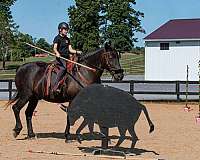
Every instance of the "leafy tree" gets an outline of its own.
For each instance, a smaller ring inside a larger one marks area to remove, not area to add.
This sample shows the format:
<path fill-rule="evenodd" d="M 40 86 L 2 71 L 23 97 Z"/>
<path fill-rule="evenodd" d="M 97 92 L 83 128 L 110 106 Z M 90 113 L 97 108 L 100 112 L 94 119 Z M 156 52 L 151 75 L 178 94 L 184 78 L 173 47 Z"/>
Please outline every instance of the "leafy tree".
<path fill-rule="evenodd" d="M 27 42 L 33 44 L 32 37 L 30 35 L 21 33 L 22 32 L 17 32 L 19 33 L 15 34 L 14 44 L 13 42 L 12 47 L 12 52 L 11 50 L 12 56 L 12 60 L 17 61 L 17 60 L 21 60 L 27 57 L 31 56 L 31 52 L 33 52 L 32 48 L 24 44 L 23 42 Z"/>
<path fill-rule="evenodd" d="M 12 46 L 13 40 L 14 42 L 14 37 L 13 33 L 16 32 L 16 31 L 18 27 L 14 22 L 12 18 L 11 12 L 10 10 L 10 6 L 14 4 L 15 0 L 1 0 L 0 5 L 0 49 L 1 53 L 0 60 L 4 61 L 3 62 L 3 67 L 5 70 L 5 62 L 9 55 L 9 50 Z"/>
<path fill-rule="evenodd" d="M 70 27 L 71 40 L 72 44 L 75 48 L 77 48 L 86 52 L 93 50 L 99 47 L 100 42 L 99 27 L 100 27 L 99 22 L 99 17 L 100 5 L 99 0 L 86 0 L 88 1 L 82 0 L 75 0 L 76 4 L 75 6 L 71 6 L 68 10 L 69 11 Z"/>
<path fill-rule="evenodd" d="M 118 0 L 86 0 L 88 1 L 80 0 L 75 0 L 75 6 L 72 6 L 68 9 L 69 13 L 70 23 L 71 29 L 70 33 L 71 33 L 72 44 L 77 48 L 82 49 L 80 50 L 87 51 L 92 50 L 97 48 L 101 45 L 107 40 L 111 40 L 114 44 L 115 48 L 121 51 L 130 51 L 134 46 L 134 42 L 137 42 L 137 38 L 135 36 L 135 32 L 144 32 L 144 31 L 141 25 L 141 19 L 139 18 L 145 17 L 143 13 L 134 9 L 134 5 L 136 4 L 136 0 L 122 0 L 124 1 Z"/>
<path fill-rule="evenodd" d="M 48 51 L 52 50 L 51 49 L 51 45 L 43 38 L 40 38 L 36 43 L 36 46 Z"/>
<path fill-rule="evenodd" d="M 18 31 L 19 26 L 14 23 L 11 11 L 10 12 L 10 7 L 14 4 L 16 0 L 1 0 L 0 5 L 0 60 L 3 60 L 4 64 L 3 68 L 5 68 L 5 59 L 10 60 L 8 59 L 15 60 L 20 60 L 31 56 L 35 53 L 35 49 L 30 47 L 26 45 L 22 42 L 27 42 L 31 44 L 37 44 L 40 47 L 49 50 L 50 45 L 46 42 L 44 38 L 40 38 L 36 43 L 36 38 L 33 38 L 31 35 L 22 33 Z"/>
<path fill-rule="evenodd" d="M 144 32 L 143 28 L 141 26 L 141 22 L 140 18 L 145 16 L 142 12 L 138 11 L 137 11 L 132 7 L 136 4 L 136 0 L 122 0 L 124 1 L 118 0 L 102 0 L 102 9 L 101 9 L 103 17 L 102 20 L 102 26 L 103 26 L 101 30 L 102 39 L 104 40 L 109 39 L 115 44 L 115 48 L 116 48 L 121 51 L 129 51 L 133 48 L 134 44 L 134 42 L 137 42 L 137 38 L 135 38 L 135 32 Z"/>

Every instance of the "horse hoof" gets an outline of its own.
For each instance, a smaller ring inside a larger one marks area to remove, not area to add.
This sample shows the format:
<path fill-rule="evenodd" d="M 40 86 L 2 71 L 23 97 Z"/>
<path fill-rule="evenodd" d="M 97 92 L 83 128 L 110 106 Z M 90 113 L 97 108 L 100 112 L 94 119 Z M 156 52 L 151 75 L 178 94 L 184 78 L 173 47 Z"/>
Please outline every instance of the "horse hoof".
<path fill-rule="evenodd" d="M 77 141 L 81 144 L 83 140 L 82 136 L 79 134 L 77 136 Z"/>
<path fill-rule="evenodd" d="M 15 138 L 20 134 L 18 133 L 17 132 L 13 130 L 13 137 Z"/>
<path fill-rule="evenodd" d="M 18 135 L 19 135 L 21 130 L 15 129 L 13 129 L 13 135 L 15 139 Z"/>
<path fill-rule="evenodd" d="M 65 138 L 65 143 L 72 143 L 72 140 L 66 139 Z"/>
<path fill-rule="evenodd" d="M 27 137 L 28 140 L 36 140 L 36 137 Z"/>
<path fill-rule="evenodd" d="M 151 125 L 150 128 L 149 133 L 153 132 L 154 130 L 154 125 Z"/>
<path fill-rule="evenodd" d="M 33 133 L 29 134 L 28 133 L 27 139 L 31 140 L 35 140 L 36 139 L 36 135 Z"/>

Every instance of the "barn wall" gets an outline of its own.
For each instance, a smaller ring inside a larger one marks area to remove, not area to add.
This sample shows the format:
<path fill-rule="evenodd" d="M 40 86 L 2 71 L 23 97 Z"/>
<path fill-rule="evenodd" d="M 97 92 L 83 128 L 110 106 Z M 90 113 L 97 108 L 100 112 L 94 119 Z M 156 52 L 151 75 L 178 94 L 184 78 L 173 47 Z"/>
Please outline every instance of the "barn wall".
<path fill-rule="evenodd" d="M 147 41 L 149 42 L 145 42 L 145 80 L 186 80 L 186 68 L 188 64 L 189 66 L 189 80 L 198 80 L 198 62 L 200 59 L 200 41 L 180 41 L 180 43 L 174 42 L 173 41 L 169 42 L 170 48 L 169 46 L 169 50 L 160 50 L 160 42 L 153 42 Z"/>

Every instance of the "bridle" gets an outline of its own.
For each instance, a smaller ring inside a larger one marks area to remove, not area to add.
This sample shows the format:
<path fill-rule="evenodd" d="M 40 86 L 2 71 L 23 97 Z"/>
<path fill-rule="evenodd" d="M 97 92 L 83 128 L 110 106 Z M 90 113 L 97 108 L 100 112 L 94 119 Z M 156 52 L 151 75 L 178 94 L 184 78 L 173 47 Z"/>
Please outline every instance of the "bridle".
<path fill-rule="evenodd" d="M 111 70 L 112 67 L 110 61 L 109 60 L 110 54 L 111 56 L 111 51 L 106 51 L 108 52 L 104 52 L 102 56 L 102 59 L 104 59 L 106 63 L 106 65 L 109 67 L 107 68 L 111 68 L 110 69 L 109 73 L 110 71 L 112 75 L 117 74 L 123 72 L 123 69 L 113 70 Z M 119 58 L 118 55 L 117 57 Z"/>
<path fill-rule="evenodd" d="M 110 70 L 106 69 L 110 72 L 111 74 L 113 78 L 114 74 L 117 74 L 123 72 L 123 69 L 113 70 L 111 70 L 112 66 L 109 60 L 110 54 L 111 56 L 111 51 L 107 51 L 104 49 L 105 52 L 101 53 L 102 54 L 101 59 L 100 58 L 101 63 L 105 61 L 105 62 L 104 66 L 105 64 L 109 69 L 110 67 Z M 89 84 L 90 84 L 90 81 L 85 78 L 80 72 L 79 67 L 77 67 L 77 71 L 80 78 L 84 83 Z M 90 64 L 84 59 L 83 61 L 87 63 L 86 64 L 96 69 L 97 70 L 101 71 L 105 70 L 101 67 L 100 67 Z"/>

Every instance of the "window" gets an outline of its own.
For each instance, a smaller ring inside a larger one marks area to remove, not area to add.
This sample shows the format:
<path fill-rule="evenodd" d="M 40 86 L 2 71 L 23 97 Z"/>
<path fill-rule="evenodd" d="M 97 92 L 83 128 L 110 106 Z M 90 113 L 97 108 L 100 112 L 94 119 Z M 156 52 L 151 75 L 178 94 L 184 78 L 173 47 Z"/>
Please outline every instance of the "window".
<path fill-rule="evenodd" d="M 160 43 L 160 50 L 169 50 L 169 43 Z"/>

